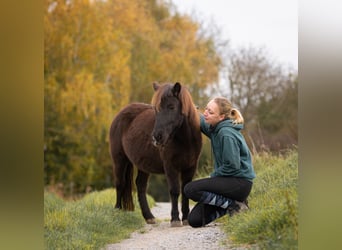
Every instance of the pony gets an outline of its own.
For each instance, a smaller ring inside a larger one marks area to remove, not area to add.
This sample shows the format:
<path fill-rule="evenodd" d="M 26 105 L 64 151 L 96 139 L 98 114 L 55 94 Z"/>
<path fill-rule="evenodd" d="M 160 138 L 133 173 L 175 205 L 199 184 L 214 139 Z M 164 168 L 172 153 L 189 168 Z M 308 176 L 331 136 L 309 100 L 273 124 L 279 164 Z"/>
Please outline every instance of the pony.
<path fill-rule="evenodd" d="M 114 118 L 110 127 L 110 151 L 113 164 L 113 169 L 116 192 L 116 201 L 115 208 L 131 211 L 134 211 L 132 192 L 134 165 L 137 170 L 135 181 L 138 200 L 142 214 L 147 224 L 156 224 L 155 218 L 151 212 L 146 197 L 146 191 L 150 174 L 162 174 L 166 176 L 171 204 L 171 227 L 186 225 L 189 212 L 189 200 L 184 194 L 183 190 L 185 185 L 192 180 L 196 171 L 202 146 L 202 140 L 199 122 L 199 115 L 187 88 L 176 82 L 175 84 L 169 83 L 153 83 L 154 93 L 151 104 L 139 103 L 132 103 L 123 108 Z M 181 200 L 182 222 L 179 217 L 178 200 L 181 193 Z"/>

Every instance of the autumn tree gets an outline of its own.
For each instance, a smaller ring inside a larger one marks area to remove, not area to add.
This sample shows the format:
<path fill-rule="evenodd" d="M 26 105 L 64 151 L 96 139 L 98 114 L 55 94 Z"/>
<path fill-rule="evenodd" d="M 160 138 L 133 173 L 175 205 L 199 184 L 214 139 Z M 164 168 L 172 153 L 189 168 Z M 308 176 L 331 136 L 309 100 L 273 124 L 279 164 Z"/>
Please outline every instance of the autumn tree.
<path fill-rule="evenodd" d="M 209 84 L 216 81 L 221 64 L 220 58 L 213 46 L 214 42 L 210 36 L 198 36 L 200 27 L 188 17 L 170 13 L 170 5 L 163 1 L 149 0 L 107 0 L 45 0 L 44 11 L 44 96 L 45 111 L 44 150 L 44 171 L 46 184 L 63 183 L 64 192 L 71 194 L 112 185 L 111 162 L 108 148 L 108 132 L 111 121 L 116 113 L 129 102 L 138 101 L 150 102 L 152 95 L 152 82 L 180 81 L 191 89 L 194 96 Z"/>
<path fill-rule="evenodd" d="M 105 172 L 100 169 L 101 164 L 109 164 L 109 160 L 103 162 L 103 154 L 108 152 L 106 145 L 108 125 L 111 119 L 114 110 L 118 110 L 128 101 L 129 79 L 129 69 L 128 65 L 129 53 L 122 48 L 128 48 L 128 44 L 119 37 L 120 31 L 114 30 L 111 24 L 101 13 L 102 6 L 97 7 L 89 1 L 85 0 L 67 1 L 58 0 L 56 1 L 46 1 L 44 20 L 45 41 L 44 61 L 45 93 L 45 171 L 46 183 L 53 182 L 62 182 L 68 186 L 63 187 L 70 192 L 83 190 L 92 185 L 98 174 Z"/>
<path fill-rule="evenodd" d="M 153 92 L 152 88 L 147 84 L 155 81 L 162 82 L 174 82 L 178 81 L 186 85 L 190 90 L 194 100 L 199 101 L 200 96 L 199 92 L 204 89 L 210 84 L 218 81 L 219 72 L 222 66 L 222 61 L 215 47 L 215 41 L 209 33 L 205 35 L 201 33 L 202 27 L 188 16 L 177 14 L 172 14 L 172 5 L 162 1 L 148 0 L 146 6 L 148 12 L 154 23 L 150 25 L 151 29 L 135 33 L 132 37 L 133 44 L 132 48 L 131 73 L 131 83 L 132 89 L 137 90 L 131 92 L 131 101 L 140 101 L 149 102 Z"/>
<path fill-rule="evenodd" d="M 230 91 L 230 99 L 241 111 L 246 121 L 245 131 L 245 135 L 253 151 L 262 148 L 267 147 L 264 134 L 268 137 L 271 130 L 271 124 L 278 124 L 273 132 L 292 133 L 295 137 L 296 123 L 295 114 L 297 113 L 296 90 L 294 88 L 296 81 L 292 74 L 287 73 L 279 64 L 272 62 L 263 48 L 256 48 L 251 47 L 247 48 L 242 48 L 232 51 L 228 60 L 228 76 Z M 292 126 L 292 132 L 285 129 L 287 125 L 284 121 L 289 117 L 286 116 L 291 116 Z M 281 112 L 281 108 L 286 102 L 287 112 Z M 282 145 L 278 145 L 278 149 L 286 145 L 286 143 Z M 292 137 L 290 141 L 295 142 L 296 138 Z M 271 144 L 269 139 L 267 144 Z"/>

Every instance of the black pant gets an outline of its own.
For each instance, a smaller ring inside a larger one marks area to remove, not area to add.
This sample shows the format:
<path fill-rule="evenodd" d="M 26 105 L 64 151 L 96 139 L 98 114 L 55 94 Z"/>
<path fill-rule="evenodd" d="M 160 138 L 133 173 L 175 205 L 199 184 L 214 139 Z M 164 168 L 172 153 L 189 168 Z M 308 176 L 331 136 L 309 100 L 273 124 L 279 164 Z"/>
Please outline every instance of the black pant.
<path fill-rule="evenodd" d="M 222 215 L 225 214 L 225 210 L 220 207 L 200 203 L 202 196 L 204 192 L 209 192 L 224 196 L 230 199 L 239 201 L 241 202 L 247 199 L 252 187 L 252 182 L 241 178 L 231 177 L 212 177 L 193 181 L 187 184 L 184 188 L 184 192 L 187 197 L 195 201 L 199 202 L 191 211 L 188 217 L 188 221 L 190 225 L 194 227 L 198 227 L 203 226 L 218 218 L 218 214 Z"/>

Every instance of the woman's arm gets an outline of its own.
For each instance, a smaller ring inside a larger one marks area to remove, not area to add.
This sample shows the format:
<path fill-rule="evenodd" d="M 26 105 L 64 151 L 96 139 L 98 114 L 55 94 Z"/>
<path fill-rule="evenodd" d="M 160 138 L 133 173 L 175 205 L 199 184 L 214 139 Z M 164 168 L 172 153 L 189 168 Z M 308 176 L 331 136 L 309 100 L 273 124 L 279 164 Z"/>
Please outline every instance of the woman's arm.
<path fill-rule="evenodd" d="M 201 132 L 205 134 L 206 136 L 210 137 L 210 130 L 209 132 L 210 125 L 206 123 L 204 118 L 203 114 L 200 114 L 200 124 Z"/>

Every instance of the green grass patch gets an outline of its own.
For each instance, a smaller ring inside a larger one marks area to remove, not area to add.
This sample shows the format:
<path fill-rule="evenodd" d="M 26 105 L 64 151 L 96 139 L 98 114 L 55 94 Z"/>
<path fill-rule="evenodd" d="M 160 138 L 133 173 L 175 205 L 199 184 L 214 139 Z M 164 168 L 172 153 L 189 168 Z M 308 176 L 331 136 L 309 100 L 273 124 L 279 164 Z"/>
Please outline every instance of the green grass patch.
<path fill-rule="evenodd" d="M 254 157 L 254 167 L 257 175 L 249 199 L 250 210 L 244 213 L 238 214 L 231 218 L 227 216 L 223 217 L 218 221 L 223 222 L 223 227 L 229 238 L 229 244 L 250 247 L 256 245 L 260 249 L 298 249 L 298 155 L 297 151 L 293 150 L 282 156 L 277 156 L 269 154 L 261 154 Z M 108 189 L 100 192 L 95 192 L 85 195 L 82 199 L 75 201 L 65 201 L 53 193 L 44 191 L 44 240 L 46 249 L 100 249 L 108 244 L 118 242 L 128 237 L 132 232 L 137 230 L 144 234 L 144 222 L 135 194 L 135 212 L 122 211 L 114 208 L 116 198 L 115 189 Z M 152 198 L 148 195 L 148 201 L 151 207 L 155 205 Z"/>
<path fill-rule="evenodd" d="M 110 243 L 116 243 L 129 236 L 132 232 L 141 228 L 145 225 L 145 221 L 142 216 L 139 206 L 135 199 L 135 211 L 131 212 L 119 210 L 114 208 L 116 198 L 115 189 L 108 189 L 100 192 L 95 192 L 85 195 L 82 199 L 75 201 L 66 201 L 57 196 L 56 194 L 45 191 L 44 194 L 44 237 L 45 249 L 99 249 Z M 154 205 L 154 201 L 148 196 L 149 204 Z"/>
<path fill-rule="evenodd" d="M 262 249 L 298 249 L 298 195 L 297 191 L 298 185 L 298 152 L 294 150 L 283 156 L 276 156 L 268 154 L 257 155 L 254 159 L 254 165 L 257 176 L 254 183 L 249 199 L 248 199 L 250 208 L 247 212 L 239 214 L 230 218 L 224 217 L 220 219 L 224 224 L 224 229 L 229 237 L 229 240 L 234 243 L 244 245 L 257 245 Z"/>

